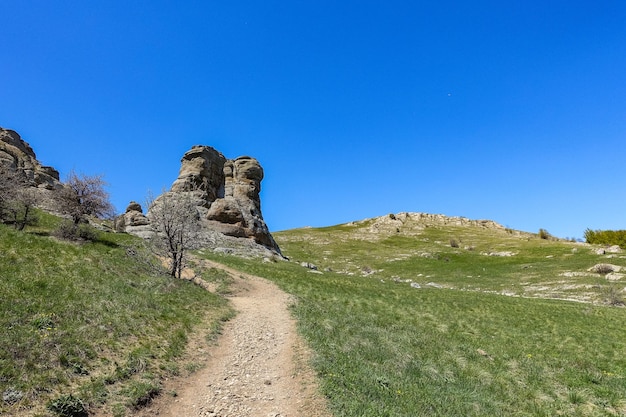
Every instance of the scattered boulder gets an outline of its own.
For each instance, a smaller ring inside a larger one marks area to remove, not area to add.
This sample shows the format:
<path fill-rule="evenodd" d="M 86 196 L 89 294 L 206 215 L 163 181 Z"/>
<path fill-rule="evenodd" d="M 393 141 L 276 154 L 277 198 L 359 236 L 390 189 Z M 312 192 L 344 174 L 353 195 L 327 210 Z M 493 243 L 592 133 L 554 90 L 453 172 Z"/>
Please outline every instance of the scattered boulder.
<path fill-rule="evenodd" d="M 311 263 L 307 262 L 301 262 L 301 266 L 307 268 L 311 270 L 318 270 L 318 267 L 315 265 Z"/>
<path fill-rule="evenodd" d="M 605 276 L 606 280 L 611 281 L 619 281 L 623 279 L 626 275 L 621 273 L 612 272 L 610 273 L 609 273 Z"/>
<path fill-rule="evenodd" d="M 587 270 L 594 273 L 603 274 L 607 274 L 615 272 L 620 272 L 622 268 L 621 266 L 611 264 L 601 263 L 602 264 L 597 264 Z"/>
<path fill-rule="evenodd" d="M 623 251 L 621 247 L 618 245 L 614 245 L 607 248 L 606 249 L 606 253 L 620 253 Z"/>
<path fill-rule="evenodd" d="M 613 245 L 613 246 L 598 248 L 593 250 L 593 253 L 597 254 L 597 255 L 614 254 L 623 252 L 623 249 L 618 245 Z"/>
<path fill-rule="evenodd" d="M 493 252 L 483 253 L 481 254 L 487 256 L 502 257 L 509 257 L 514 256 L 517 254 L 516 253 L 509 251 L 502 251 L 500 252 Z"/>

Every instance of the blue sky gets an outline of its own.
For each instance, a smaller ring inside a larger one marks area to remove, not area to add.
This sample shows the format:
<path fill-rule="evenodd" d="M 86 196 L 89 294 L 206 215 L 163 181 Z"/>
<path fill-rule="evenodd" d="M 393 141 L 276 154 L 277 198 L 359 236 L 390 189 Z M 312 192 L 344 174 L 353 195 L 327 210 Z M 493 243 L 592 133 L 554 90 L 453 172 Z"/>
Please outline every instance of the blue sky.
<path fill-rule="evenodd" d="M 64 1 L 0 0 L 0 55 L 0 126 L 18 131 L 34 148 L 39 159 L 66 175 L 71 169 L 87 174 L 105 174 L 114 206 L 121 212 L 130 200 L 143 201 L 149 189 L 158 192 L 176 179 L 181 156 L 194 144 L 212 145 L 230 159 L 244 154 L 257 158 L 265 168 L 261 208 L 271 230 L 330 225 L 394 212 L 415 211 L 494 220 L 510 227 L 535 232 L 541 227 L 560 237 L 582 237 L 584 229 L 626 229 L 626 157 L 626 4 L 622 1 L 324 1 Z"/>

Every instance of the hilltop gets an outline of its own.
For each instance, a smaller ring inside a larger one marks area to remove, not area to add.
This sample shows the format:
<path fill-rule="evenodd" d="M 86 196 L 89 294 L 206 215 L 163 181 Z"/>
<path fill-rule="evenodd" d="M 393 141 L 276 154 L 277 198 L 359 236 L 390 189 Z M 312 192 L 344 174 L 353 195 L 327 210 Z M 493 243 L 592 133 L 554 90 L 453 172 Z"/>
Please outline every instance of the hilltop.
<path fill-rule="evenodd" d="M 325 228 L 305 228 L 275 233 L 276 237 L 288 256 L 300 263 L 314 265 L 317 270 L 357 276 L 370 276 L 392 281 L 410 283 L 414 286 L 430 286 L 468 291 L 484 291 L 524 297 L 558 298 L 600 303 L 608 286 L 619 284 L 625 276 L 626 257 L 619 247 L 601 247 L 510 229 L 490 220 L 478 220 L 434 214 L 404 212 L 362 220 Z M 607 265 L 605 275 L 598 275 L 598 265 Z"/>

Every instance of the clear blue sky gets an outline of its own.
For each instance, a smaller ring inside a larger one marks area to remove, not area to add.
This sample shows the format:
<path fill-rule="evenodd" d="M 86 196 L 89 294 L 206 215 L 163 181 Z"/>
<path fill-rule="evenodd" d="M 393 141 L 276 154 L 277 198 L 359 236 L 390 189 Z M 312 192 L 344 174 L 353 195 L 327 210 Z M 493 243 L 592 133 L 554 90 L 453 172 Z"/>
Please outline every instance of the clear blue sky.
<path fill-rule="evenodd" d="M 71 169 L 88 174 L 104 173 L 114 205 L 122 212 L 130 200 L 143 201 L 148 190 L 158 192 L 176 179 L 181 156 L 194 144 L 212 145 L 230 159 L 244 154 L 258 158 L 265 170 L 261 208 L 271 230 L 330 225 L 394 212 L 413 211 L 491 219 L 513 228 L 535 232 L 541 227 L 560 237 L 582 237 L 585 228 L 626 230 L 626 1 L 340 1 L 176 1 L 154 0 L 96 1 L 0 0 L 0 126 L 18 131 L 45 164 L 55 166 L 64 177 Z"/>

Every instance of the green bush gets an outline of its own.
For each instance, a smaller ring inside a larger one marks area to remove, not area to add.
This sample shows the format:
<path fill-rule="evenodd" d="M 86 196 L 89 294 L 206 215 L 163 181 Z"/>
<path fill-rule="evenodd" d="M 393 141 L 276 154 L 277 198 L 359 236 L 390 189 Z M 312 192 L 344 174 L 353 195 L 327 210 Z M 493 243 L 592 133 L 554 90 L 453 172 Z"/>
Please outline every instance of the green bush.
<path fill-rule="evenodd" d="M 538 234 L 540 238 L 546 240 L 550 240 L 552 237 L 550 233 L 545 229 L 542 228 L 540 229 Z"/>
<path fill-rule="evenodd" d="M 62 396 L 52 401 L 48 405 L 48 409 L 53 412 L 60 416 L 65 417 L 84 417 L 88 416 L 86 408 L 83 402 L 78 398 L 70 394 Z"/>
<path fill-rule="evenodd" d="M 622 249 L 626 249 L 626 230 L 595 230 L 587 229 L 584 233 L 585 239 L 587 243 L 593 244 L 610 245 L 608 246 L 619 245 Z"/>
<path fill-rule="evenodd" d="M 138 409 L 144 407 L 150 403 L 152 399 L 159 395 L 161 391 L 161 387 L 156 384 L 152 382 L 146 381 L 136 381 L 131 384 L 127 390 L 127 394 L 130 399 L 129 403 L 133 408 Z"/>
<path fill-rule="evenodd" d="M 98 231 L 91 226 L 87 224 L 76 224 L 68 220 L 61 223 L 55 232 L 56 236 L 62 239 L 72 241 L 94 241 L 98 240 Z"/>

